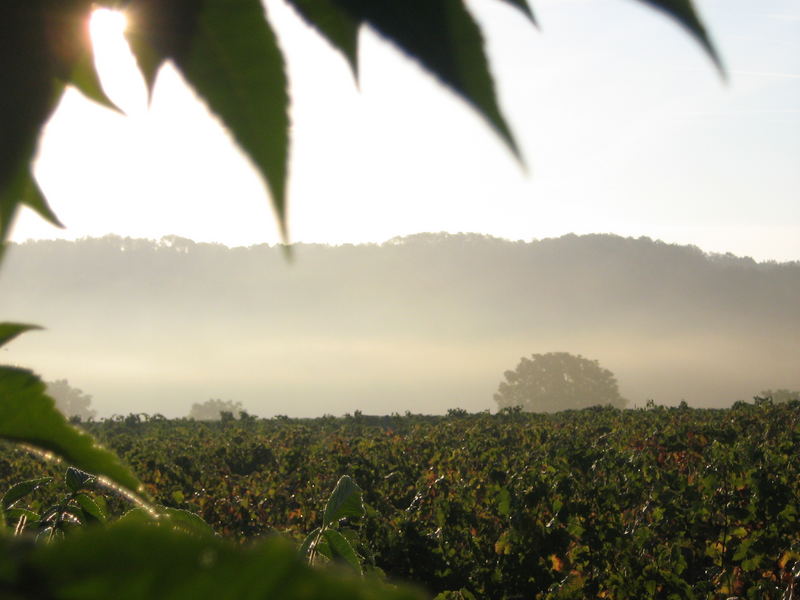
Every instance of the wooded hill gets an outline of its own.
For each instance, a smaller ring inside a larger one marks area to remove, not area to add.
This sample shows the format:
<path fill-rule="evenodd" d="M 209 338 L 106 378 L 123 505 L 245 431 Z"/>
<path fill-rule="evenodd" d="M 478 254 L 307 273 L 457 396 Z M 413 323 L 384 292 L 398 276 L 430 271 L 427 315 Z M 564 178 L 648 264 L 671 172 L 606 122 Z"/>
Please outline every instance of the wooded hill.
<path fill-rule="evenodd" d="M 800 263 L 759 263 L 730 255 L 708 255 L 696 248 L 609 235 L 567 236 L 528 243 L 507 241 L 480 235 L 421 234 L 374 245 L 295 245 L 289 261 L 282 248 L 266 246 L 231 248 L 173 237 L 155 241 L 109 237 L 76 241 L 41 241 L 12 245 L 0 276 L 0 309 L 5 319 L 43 324 L 48 331 L 29 335 L 10 345 L 9 360 L 37 368 L 46 379 L 66 379 L 93 395 L 98 413 L 157 412 L 170 416 L 186 414 L 191 403 L 215 397 L 241 401 L 253 414 L 305 416 L 361 410 L 366 413 L 415 412 L 434 413 L 457 407 L 473 411 L 495 408 L 492 397 L 505 369 L 513 369 L 522 355 L 560 350 L 596 359 L 618 377 L 622 394 L 633 404 L 689 402 L 692 406 L 724 406 L 768 388 L 800 389 Z"/>

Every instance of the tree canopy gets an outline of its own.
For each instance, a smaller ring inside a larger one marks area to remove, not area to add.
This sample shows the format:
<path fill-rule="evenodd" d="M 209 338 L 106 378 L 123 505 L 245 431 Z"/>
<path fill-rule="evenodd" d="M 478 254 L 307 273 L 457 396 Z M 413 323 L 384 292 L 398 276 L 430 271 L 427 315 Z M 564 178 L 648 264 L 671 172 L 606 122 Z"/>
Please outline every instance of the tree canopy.
<path fill-rule="evenodd" d="M 241 402 L 234 402 L 230 400 L 210 399 L 202 403 L 194 403 L 192 406 L 188 416 L 193 419 L 206 421 L 217 420 L 221 419 L 223 413 L 227 413 L 234 417 L 238 417 L 243 413 L 243 408 Z"/>
<path fill-rule="evenodd" d="M 514 371 L 505 371 L 505 381 L 501 382 L 494 398 L 500 408 L 521 407 L 526 411 L 537 412 L 554 412 L 562 410 L 583 408 L 597 405 L 621 408 L 627 404 L 626 400 L 620 396 L 616 379 L 610 371 L 601 367 L 597 361 L 563 352 L 555 352 L 543 354 L 534 354 L 529 358 L 523 357 Z"/>
<path fill-rule="evenodd" d="M 92 396 L 85 393 L 80 389 L 72 387 L 66 379 L 62 379 L 47 383 L 47 394 L 55 400 L 56 406 L 66 417 L 78 417 L 81 419 L 88 419 L 96 416 L 96 411 L 90 408 Z"/>

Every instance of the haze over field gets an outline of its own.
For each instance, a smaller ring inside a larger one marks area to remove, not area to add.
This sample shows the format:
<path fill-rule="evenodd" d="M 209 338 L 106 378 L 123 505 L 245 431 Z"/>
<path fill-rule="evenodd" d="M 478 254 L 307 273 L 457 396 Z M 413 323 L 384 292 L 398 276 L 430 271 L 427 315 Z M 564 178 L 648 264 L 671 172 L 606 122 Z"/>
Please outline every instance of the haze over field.
<path fill-rule="evenodd" d="M 621 394 L 640 407 L 650 398 L 667 405 L 686 399 L 692 406 L 724 406 L 768 388 L 800 389 L 800 263 L 759 263 L 730 255 L 708 255 L 693 247 L 607 235 L 569 236 L 528 243 L 512 242 L 480 235 L 421 234 L 380 244 L 331 246 L 298 244 L 290 263 L 280 248 L 267 245 L 233 248 L 172 237 L 157 242 L 115 237 L 77 241 L 42 241 L 13 245 L 0 276 L 0 311 L 9 320 L 45 324 L 47 331 L 27 335 L 11 344 L 5 360 L 37 369 L 47 380 L 64 379 L 94 396 L 93 406 L 102 415 L 139 412 L 186 415 L 192 403 L 215 397 L 241 402 L 248 411 L 261 415 L 315 416 L 320 414 L 413 412 L 440 413 L 457 406 L 472 411 L 496 408 L 491 398 L 505 370 L 514 368 L 521 356 L 560 350 L 596 359 L 619 378 Z"/>

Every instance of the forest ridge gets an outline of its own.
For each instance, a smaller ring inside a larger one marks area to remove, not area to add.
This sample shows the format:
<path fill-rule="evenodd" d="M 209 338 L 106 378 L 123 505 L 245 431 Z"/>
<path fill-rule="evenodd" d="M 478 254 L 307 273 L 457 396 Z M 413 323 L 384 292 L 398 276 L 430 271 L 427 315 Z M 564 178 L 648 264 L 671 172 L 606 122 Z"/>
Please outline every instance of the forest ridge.
<path fill-rule="evenodd" d="M 231 398 L 255 414 L 305 416 L 349 412 L 441 412 L 458 406 L 472 411 L 495 407 L 492 398 L 504 370 L 514 368 L 522 355 L 562 350 L 596 359 L 618 377 L 622 395 L 641 406 L 650 398 L 669 405 L 685 399 L 693 406 L 724 406 L 768 388 L 800 389 L 800 263 L 761 263 L 728 255 L 708 255 L 694 247 L 608 235 L 567 236 L 531 242 L 513 242 L 476 234 L 421 234 L 378 244 L 331 246 L 297 243 L 288 262 L 281 247 L 259 246 L 233 248 L 172 237 L 157 241 L 108 237 L 76 241 L 38 241 L 12 245 L 0 278 L 0 308 L 16 321 L 42 323 L 49 331 L 21 339 L 10 347 L 13 361 L 34 366 L 48 379 L 66 378 L 95 397 L 94 404 L 101 414 L 137 411 L 184 415 L 191 404 L 212 397 Z"/>

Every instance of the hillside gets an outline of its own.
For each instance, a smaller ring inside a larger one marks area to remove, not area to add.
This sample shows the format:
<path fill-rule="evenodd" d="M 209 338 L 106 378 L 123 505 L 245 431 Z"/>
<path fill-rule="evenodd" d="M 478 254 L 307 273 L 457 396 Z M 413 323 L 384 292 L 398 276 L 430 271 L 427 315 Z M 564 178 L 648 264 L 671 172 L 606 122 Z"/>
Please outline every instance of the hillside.
<path fill-rule="evenodd" d="M 507 241 L 478 235 L 421 234 L 376 245 L 296 245 L 290 262 L 279 247 L 230 248 L 171 237 L 158 242 L 110 237 L 73 242 L 42 241 L 13 245 L 0 276 L 0 312 L 4 319 L 40 323 L 49 330 L 24 337 L 10 346 L 10 360 L 37 368 L 48 379 L 66 378 L 92 395 L 101 414 L 137 411 L 183 415 L 192 403 L 214 397 L 238 400 L 256 414 L 306 416 L 330 413 L 442 412 L 452 407 L 480 410 L 494 407 L 491 399 L 504 370 L 513 368 L 523 354 L 563 350 L 595 359 L 617 375 L 623 395 L 640 406 L 649 398 L 670 405 L 685 399 L 693 406 L 724 406 L 769 387 L 800 389 L 800 263 L 758 263 L 746 258 L 705 254 L 696 248 L 607 235 L 567 236 L 528 243 Z"/>

